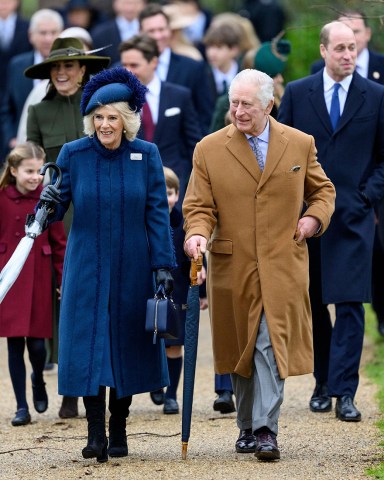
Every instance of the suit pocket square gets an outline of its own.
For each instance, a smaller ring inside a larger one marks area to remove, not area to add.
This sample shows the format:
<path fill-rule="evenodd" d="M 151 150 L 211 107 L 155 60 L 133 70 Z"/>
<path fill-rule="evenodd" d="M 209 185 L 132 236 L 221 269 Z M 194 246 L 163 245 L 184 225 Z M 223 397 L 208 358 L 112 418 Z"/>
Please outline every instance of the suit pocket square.
<path fill-rule="evenodd" d="M 167 109 L 164 113 L 165 117 L 169 117 L 177 115 L 181 113 L 181 111 L 179 107 L 174 107 Z"/>
<path fill-rule="evenodd" d="M 301 166 L 299 165 L 295 165 L 297 166 L 293 166 L 290 170 L 290 171 L 295 172 L 299 171 L 301 168 Z"/>

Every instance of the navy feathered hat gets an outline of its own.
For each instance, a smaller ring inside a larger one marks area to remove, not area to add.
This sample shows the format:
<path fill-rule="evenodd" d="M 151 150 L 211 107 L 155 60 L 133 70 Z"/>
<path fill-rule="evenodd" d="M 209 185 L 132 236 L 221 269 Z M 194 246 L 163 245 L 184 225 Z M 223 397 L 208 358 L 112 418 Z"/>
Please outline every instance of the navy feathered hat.
<path fill-rule="evenodd" d="M 117 102 L 127 102 L 132 110 L 139 113 L 145 101 L 145 94 L 147 89 L 133 74 L 122 67 L 116 67 L 101 72 L 93 76 L 85 86 L 83 92 L 80 107 L 82 115 L 86 115 L 96 108 L 102 105 L 106 105 Z"/>

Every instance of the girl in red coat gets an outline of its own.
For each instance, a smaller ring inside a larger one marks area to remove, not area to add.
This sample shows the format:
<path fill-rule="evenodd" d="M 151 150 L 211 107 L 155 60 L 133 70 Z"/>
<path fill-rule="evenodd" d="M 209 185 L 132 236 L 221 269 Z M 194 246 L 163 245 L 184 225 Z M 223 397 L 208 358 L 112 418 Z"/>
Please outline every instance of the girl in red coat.
<path fill-rule="evenodd" d="M 0 306 L 0 337 L 7 337 L 9 370 L 17 404 L 16 416 L 12 420 L 12 425 L 17 426 L 30 423 L 31 419 L 26 398 L 26 367 L 24 361 L 24 350 L 26 344 L 32 368 L 31 380 L 34 408 L 40 414 L 48 409 L 48 400 L 43 377 L 43 371 L 46 357 L 45 338 L 50 338 L 52 334 L 52 269 L 54 269 L 57 281 L 57 285 L 61 285 L 61 280 L 66 239 L 62 222 L 56 222 L 35 239 L 32 249 L 18 278 L 7 294 Z M 5 266 L 24 234 L 26 214 L 33 213 L 42 189 L 42 178 L 39 172 L 44 163 L 45 154 L 42 148 L 30 142 L 15 147 L 7 157 L 0 179 L 0 270 Z"/>

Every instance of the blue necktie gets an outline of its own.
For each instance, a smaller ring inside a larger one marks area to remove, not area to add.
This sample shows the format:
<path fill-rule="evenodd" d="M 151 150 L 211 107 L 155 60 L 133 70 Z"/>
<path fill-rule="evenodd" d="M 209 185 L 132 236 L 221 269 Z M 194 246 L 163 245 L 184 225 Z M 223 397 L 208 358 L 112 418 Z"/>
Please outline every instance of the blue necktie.
<path fill-rule="evenodd" d="M 340 106 L 338 92 L 341 85 L 339 83 L 335 83 L 333 92 L 332 96 L 330 112 L 330 118 L 333 129 L 334 130 L 335 130 L 340 117 Z"/>

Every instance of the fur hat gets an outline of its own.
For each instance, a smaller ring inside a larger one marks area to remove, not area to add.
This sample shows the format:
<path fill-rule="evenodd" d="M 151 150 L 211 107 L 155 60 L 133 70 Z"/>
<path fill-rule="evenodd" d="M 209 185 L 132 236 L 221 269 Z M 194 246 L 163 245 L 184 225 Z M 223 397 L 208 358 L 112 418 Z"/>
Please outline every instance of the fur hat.
<path fill-rule="evenodd" d="M 281 38 L 276 38 L 271 41 L 263 43 L 257 51 L 254 60 L 254 68 L 267 74 L 273 78 L 277 75 L 283 73 L 287 62 L 288 56 L 291 50 L 291 45 L 289 41 Z"/>
<path fill-rule="evenodd" d="M 68 38 L 57 38 L 53 43 L 49 56 L 43 62 L 29 67 L 24 71 L 24 75 L 29 78 L 36 79 L 50 79 L 50 74 L 52 63 L 60 61 L 74 60 L 78 60 L 85 64 L 89 74 L 93 74 L 109 66 L 110 62 L 110 57 L 92 55 L 95 51 L 86 52 L 82 43 L 79 39 L 70 37 Z"/>
<path fill-rule="evenodd" d="M 84 87 L 80 108 L 83 116 L 88 114 L 100 105 L 106 105 L 118 102 L 127 102 L 130 108 L 135 112 L 139 112 L 145 102 L 145 94 L 147 89 L 133 74 L 122 67 L 117 67 L 103 71 L 93 76 L 89 82 Z"/>

